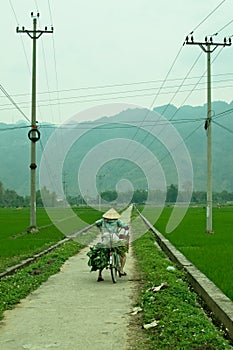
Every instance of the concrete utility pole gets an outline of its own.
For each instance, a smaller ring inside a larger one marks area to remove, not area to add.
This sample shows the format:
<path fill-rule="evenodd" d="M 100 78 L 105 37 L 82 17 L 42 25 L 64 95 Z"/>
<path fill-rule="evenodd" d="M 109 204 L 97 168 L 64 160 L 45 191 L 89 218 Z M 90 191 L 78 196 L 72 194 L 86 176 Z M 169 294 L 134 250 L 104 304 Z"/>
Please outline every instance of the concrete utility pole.
<path fill-rule="evenodd" d="M 97 175 L 97 179 L 98 178 L 100 179 L 99 184 L 99 189 L 98 204 L 98 210 L 101 211 L 101 194 L 102 180 L 105 176 L 106 175 Z"/>
<path fill-rule="evenodd" d="M 211 69 L 211 53 L 219 46 L 231 46 L 231 40 L 229 37 L 228 40 L 225 37 L 223 43 L 218 43 L 214 42 L 212 37 L 205 37 L 205 42 L 194 42 L 193 35 L 189 38 L 187 35 L 185 42 L 188 45 L 199 45 L 204 52 L 207 53 L 207 116 L 205 124 L 205 129 L 207 132 L 207 196 L 206 219 L 206 233 L 213 233 L 212 222 L 212 136 L 211 121 L 212 117 L 211 112 Z"/>
<path fill-rule="evenodd" d="M 31 129 L 28 134 L 28 136 L 31 142 L 31 162 L 30 166 L 31 172 L 31 183 L 30 190 L 31 188 L 30 197 L 30 225 L 29 232 L 36 232 L 38 231 L 36 223 L 36 166 L 37 168 L 36 161 L 36 143 L 40 138 L 40 133 L 37 128 L 36 113 L 36 40 L 44 33 L 53 33 L 53 26 L 49 31 L 46 26 L 44 30 L 37 30 L 37 19 L 40 17 L 38 12 L 35 16 L 32 11 L 31 16 L 33 19 L 33 30 L 28 30 L 23 27 L 20 30 L 18 26 L 15 31 L 18 33 L 27 33 L 31 39 L 33 39 L 32 65 L 32 86 L 31 109 Z"/>

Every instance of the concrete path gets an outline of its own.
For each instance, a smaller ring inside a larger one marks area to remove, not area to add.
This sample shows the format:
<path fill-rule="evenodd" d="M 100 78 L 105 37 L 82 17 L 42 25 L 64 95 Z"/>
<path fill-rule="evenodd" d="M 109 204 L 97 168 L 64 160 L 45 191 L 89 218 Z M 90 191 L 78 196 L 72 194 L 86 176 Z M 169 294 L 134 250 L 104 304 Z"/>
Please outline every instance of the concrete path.
<path fill-rule="evenodd" d="M 59 273 L 50 277 L 42 286 L 26 298 L 14 309 L 6 312 L 3 320 L 0 324 L 0 350 L 102 350 L 127 349 L 127 328 L 130 318 L 129 313 L 132 308 L 132 301 L 136 286 L 134 281 L 134 267 L 132 255 L 128 254 L 126 266 L 127 276 L 120 279 L 117 283 L 113 284 L 108 270 L 103 271 L 104 282 L 96 283 L 97 272 L 91 272 L 87 264 L 88 260 L 87 253 L 90 248 L 85 248 L 77 255 L 69 259 L 63 266 Z M 130 214 L 130 208 L 122 214 L 122 220 L 129 222 Z"/>

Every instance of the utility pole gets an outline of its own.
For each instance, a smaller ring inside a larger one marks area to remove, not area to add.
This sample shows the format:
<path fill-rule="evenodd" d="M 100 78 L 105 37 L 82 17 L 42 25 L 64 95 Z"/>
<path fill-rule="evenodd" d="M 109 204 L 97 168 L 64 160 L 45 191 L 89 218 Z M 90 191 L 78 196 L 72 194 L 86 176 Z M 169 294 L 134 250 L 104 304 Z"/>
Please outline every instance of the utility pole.
<path fill-rule="evenodd" d="M 29 232 L 38 232 L 36 221 L 36 166 L 37 168 L 36 161 L 36 143 L 40 138 L 40 133 L 37 128 L 36 113 L 36 40 L 44 33 L 53 33 L 53 26 L 49 31 L 46 26 L 44 30 L 37 30 L 37 20 L 39 17 L 39 12 L 35 15 L 31 11 L 31 16 L 33 19 L 33 30 L 28 30 L 23 27 L 20 30 L 18 26 L 15 31 L 18 33 L 26 33 L 33 40 L 32 61 L 32 81 L 31 104 L 31 129 L 28 134 L 28 136 L 31 142 L 31 162 L 30 167 L 31 171 L 30 172 L 31 176 L 30 187 L 30 223 Z"/>
<path fill-rule="evenodd" d="M 101 184 L 102 186 L 102 182 L 101 180 L 106 176 L 104 175 L 98 175 L 97 177 L 100 179 L 99 184 L 99 189 L 98 204 L 98 210 L 101 211 L 101 186 L 102 188 Z"/>
<path fill-rule="evenodd" d="M 66 206 L 66 201 L 68 201 L 67 194 L 68 190 L 67 192 L 67 184 L 66 177 L 66 173 L 64 173 L 63 180 L 63 184 L 64 196 L 63 203 L 64 201 L 64 206 Z"/>
<path fill-rule="evenodd" d="M 188 45 L 196 45 L 200 46 L 203 51 L 207 54 L 207 117 L 205 123 L 205 129 L 207 132 L 207 195 L 206 218 L 206 233 L 213 233 L 212 220 L 212 131 L 211 126 L 212 128 L 211 122 L 212 117 L 211 112 L 212 114 L 211 105 L 211 54 L 217 47 L 221 46 L 225 47 L 226 46 L 231 46 L 231 38 L 228 38 L 228 41 L 225 37 L 223 43 L 218 43 L 214 42 L 212 37 L 205 37 L 205 42 L 195 42 L 193 36 L 189 38 L 187 35 L 185 42 Z"/>

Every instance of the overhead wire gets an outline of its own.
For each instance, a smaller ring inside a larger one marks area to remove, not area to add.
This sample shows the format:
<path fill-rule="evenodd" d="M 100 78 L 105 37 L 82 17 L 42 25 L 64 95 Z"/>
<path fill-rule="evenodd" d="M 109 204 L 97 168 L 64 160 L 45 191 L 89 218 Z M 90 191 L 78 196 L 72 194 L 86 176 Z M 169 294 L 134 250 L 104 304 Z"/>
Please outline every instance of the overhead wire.
<path fill-rule="evenodd" d="M 58 101 L 60 101 L 59 88 L 58 76 L 57 65 L 56 55 L 55 44 L 54 36 L 52 36 L 53 48 L 54 67 L 55 71 L 56 86 L 56 90 L 57 96 Z M 52 14 L 51 8 L 50 1 L 48 0 L 49 13 L 50 13 L 51 24 L 53 23 Z M 59 109 L 59 117 L 61 121 L 61 111 L 60 106 L 58 103 Z"/>
<path fill-rule="evenodd" d="M 59 127 L 59 128 L 64 129 L 72 129 L 77 126 L 79 130 L 80 129 L 90 130 L 90 125 L 92 129 L 99 129 L 103 130 L 107 129 L 130 128 L 135 128 L 135 124 L 139 124 L 142 122 L 139 120 L 125 120 L 123 123 L 119 122 L 110 122 L 112 123 L 107 122 L 105 123 L 96 121 L 90 122 L 85 122 L 65 124 L 47 124 L 41 123 L 39 126 L 40 129 L 55 129 Z M 174 120 L 171 124 L 185 124 L 202 121 L 202 123 L 205 119 L 204 117 L 202 118 L 183 118 L 178 120 Z M 1 128 L 0 126 L 0 131 L 5 131 L 19 129 L 24 128 L 28 128 L 31 126 L 29 125 L 18 125 L 16 126 L 8 126 Z M 146 121 L 146 126 L 154 126 L 154 122 L 150 121 Z M 157 125 L 163 125 L 167 124 L 167 121 L 165 121 L 161 120 Z M 131 124 L 133 123 L 134 125 Z"/>
<path fill-rule="evenodd" d="M 49 105 L 51 112 L 52 118 L 54 117 L 53 108 L 54 104 L 52 102 L 50 89 L 49 82 L 48 72 L 46 62 L 47 62 L 46 57 L 44 46 L 43 37 L 42 39 L 42 43 L 43 57 L 44 65 L 46 80 L 47 89 L 47 93 L 49 96 Z M 52 184 L 51 188 L 53 188 L 52 172 L 51 171 L 49 163 L 46 156 L 46 152 L 44 152 L 45 148 L 44 147 L 41 138 L 39 144 L 42 150 L 45 166 L 49 175 L 49 179 L 51 186 Z M 54 37 L 52 34 L 53 50 L 53 56 L 55 72 L 56 82 L 56 88 L 58 91 L 58 79 L 57 68 L 55 50 Z M 53 27 L 52 13 L 50 4 L 49 0 L 48 0 L 49 16 L 50 14 L 51 27 Z M 56 149 L 59 151 L 60 149 L 58 141 L 57 134 L 55 138 L 56 145 Z M 35 0 L 36 8 L 37 6 L 37 11 L 39 12 L 37 1 Z M 60 99 L 58 94 L 58 107 L 60 104 Z M 44 105 L 42 105 L 38 103 L 39 108 L 43 106 Z M 61 116 L 60 111 L 60 107 L 59 110 L 59 117 Z M 40 130 L 41 128 L 41 123 L 39 126 Z M 47 138 L 48 140 L 48 136 L 47 134 Z"/>
<path fill-rule="evenodd" d="M 15 107 L 28 122 L 30 123 L 30 119 L 27 116 L 21 109 L 13 99 L 10 95 L 0 83 L 0 89 L 3 93 Z"/>
<path fill-rule="evenodd" d="M 194 129 L 178 143 L 174 146 L 172 150 L 170 150 L 168 151 L 165 147 L 165 155 L 162 156 L 158 161 L 158 163 L 162 163 L 167 157 L 171 155 L 171 152 L 174 152 L 177 148 L 178 147 L 186 141 L 199 129 L 200 129 L 203 124 L 203 122 L 202 122 Z M 134 172 L 136 170 L 132 169 L 127 175 L 128 176 Z M 151 172 L 155 167 L 155 165 L 153 165 L 150 169 Z M 142 152 L 141 156 L 143 154 Z M 138 156 L 137 160 L 139 158 Z M 145 163 L 146 165 L 146 162 Z"/>
<path fill-rule="evenodd" d="M 233 112 L 233 108 L 231 108 L 229 109 L 219 113 L 212 117 L 212 121 L 214 119 L 221 118 Z"/>
<path fill-rule="evenodd" d="M 217 122 L 215 121 L 217 120 L 212 120 L 213 123 L 227 131 L 233 134 L 233 130 L 230 129 Z"/>
<path fill-rule="evenodd" d="M 0 85 L 0 88 L 5 95 L 10 101 L 30 123 L 31 123 L 30 119 L 28 118 L 13 99 L 6 91 L 3 87 L 4 86 Z M 45 52 L 44 47 L 42 41 L 43 51 L 44 62 L 45 68 L 45 72 L 47 84 L 47 85 L 49 89 L 49 83 L 47 70 Z M 0 128 L 0 131 L 13 130 L 22 128 L 26 128 L 29 126 L 17 126 L 19 127 L 7 128 Z M 24 54 L 25 55 L 29 71 L 30 74 L 30 68 L 27 57 L 26 52 L 22 38 L 21 38 Z M 16 20 L 17 24 L 19 24 L 18 21 L 17 16 L 11 1 L 9 0 L 10 5 L 12 9 L 14 16 Z M 44 152 L 44 148 L 41 140 L 41 138 L 39 143 L 42 149 L 42 152 Z M 38 5 L 36 0 L 34 0 L 37 10 L 38 13 L 39 11 Z M 48 165 L 45 160 L 46 165 L 48 172 L 49 170 Z M 50 172 L 50 181 L 52 181 L 52 177 Z"/>
<path fill-rule="evenodd" d="M 221 5 L 222 7 L 222 4 L 227 0 L 223 0 L 207 15 L 196 27 L 189 33 L 190 35 L 194 33 L 195 30 L 196 32 L 196 28 L 197 29 L 211 16 Z"/>
<path fill-rule="evenodd" d="M 58 102 L 57 107 L 58 105 L 58 112 L 59 120 L 61 123 L 61 107 L 59 90 L 59 86 L 58 73 L 57 66 L 56 53 L 54 36 L 52 36 L 53 50 L 54 67 L 55 71 L 55 78 L 57 94 L 57 98 Z M 55 138 L 57 146 L 59 145 L 59 147 L 57 147 L 59 154 L 60 158 L 62 158 L 62 156 L 60 146 L 60 144 L 63 149 L 64 147 L 64 136 L 62 130 L 58 130 L 60 131 L 59 135 L 56 132 L 55 137 Z M 51 8 L 50 0 L 48 0 L 49 16 L 50 14 L 51 25 L 53 25 L 52 11 Z M 59 140 L 58 139 L 59 136 Z"/>
<path fill-rule="evenodd" d="M 20 38 L 23 49 L 24 55 L 26 59 L 27 66 L 30 73 L 30 68 L 29 61 L 28 61 L 25 47 L 23 39 L 23 37 L 20 33 Z M 10 6 L 11 8 L 16 21 L 17 25 L 19 25 L 19 21 L 14 8 L 11 0 L 9 0 Z"/>
<path fill-rule="evenodd" d="M 136 82 L 117 84 L 102 85 L 83 87 L 66 89 L 58 90 L 50 90 L 50 93 L 56 93 L 76 91 L 83 90 L 87 90 L 100 89 L 116 87 L 129 86 L 135 85 L 146 84 L 159 83 L 163 81 L 164 80 L 153 80 L 149 81 L 146 81 Z M 212 74 L 212 77 L 224 76 L 228 76 L 233 75 L 233 73 L 229 72 L 229 73 Z M 22 96 L 26 96 L 31 95 L 28 93 L 19 93 L 11 95 L 14 97 Z M 192 77 L 187 77 L 186 80 L 200 79 L 200 76 L 190 76 Z M 184 79 L 182 78 L 175 78 L 171 79 L 167 79 L 167 81 L 179 81 Z M 36 93 L 39 95 L 46 94 L 49 92 L 47 91 L 40 91 Z M 188 86 L 192 84 L 190 84 L 185 84 L 185 86 Z M 175 85 L 171 87 L 177 87 L 177 85 Z M 149 89 L 153 89 L 156 87 L 152 87 Z M 169 88 L 167 87 L 163 87 L 163 89 Z M 223 82 L 221 81 L 215 81 L 218 82 Z M 227 80 L 222 80 L 225 81 L 229 81 Z"/>
<path fill-rule="evenodd" d="M 180 48 L 165 78 L 162 84 L 162 88 L 163 87 L 167 79 L 175 64 L 181 52 L 184 45 L 185 45 L 185 41 L 182 46 Z M 222 0 L 220 4 L 211 11 L 199 24 L 195 27 L 191 33 L 192 33 L 199 27 L 222 5 L 225 1 L 226 0 Z M 159 89 L 146 113 L 144 119 L 145 121 L 150 111 L 156 100 L 159 93 L 160 93 L 160 89 Z M 137 135 L 139 131 L 140 126 L 136 131 L 132 139 L 130 140 L 129 141 L 128 145 L 126 148 L 126 150 L 128 150 L 130 146 L 130 145 Z M 135 151 L 134 149 L 133 154 Z M 120 163 L 120 160 L 119 161 Z"/>
<path fill-rule="evenodd" d="M 172 101 L 173 99 L 177 94 L 182 85 L 193 69 L 194 67 L 197 63 L 202 53 L 200 53 L 197 57 L 193 64 L 189 70 L 185 77 L 182 81 L 182 82 L 171 100 Z M 142 153 L 137 156 L 136 160 L 140 158 L 146 151 L 143 151 Z M 155 141 L 156 140 L 152 140 L 147 147 L 153 146 L 152 145 Z M 141 142 L 142 144 L 148 136 L 148 134 L 146 134 Z M 162 113 L 161 114 L 163 115 L 167 109 L 168 108 L 168 104 L 164 109 Z M 172 117 L 172 118 L 169 119 L 172 120 L 174 118 L 175 112 Z M 134 149 L 134 154 L 137 151 L 137 147 L 135 151 Z M 203 76 L 201 76 L 201 78 L 199 80 L 203 78 Z M 178 110 L 177 108 L 176 112 L 176 114 Z M 160 120 L 162 117 L 161 115 Z M 160 134 L 162 131 L 161 129 Z M 196 87 L 196 84 L 195 85 Z"/>
<path fill-rule="evenodd" d="M 197 57 L 196 59 L 188 71 L 178 88 L 175 92 L 167 105 L 162 112 L 163 115 L 165 113 L 167 109 L 169 104 L 171 104 L 174 99 L 175 98 L 177 94 L 184 85 L 184 83 L 187 79 L 191 72 L 194 68 L 196 65 L 202 54 L 202 51 Z M 199 83 L 203 77 L 203 75 L 202 75 L 198 82 L 198 83 L 199 85 Z M 195 84 L 195 88 L 197 85 L 197 84 Z"/>
<path fill-rule="evenodd" d="M 185 82 L 186 78 L 187 77 L 189 76 L 194 67 L 197 63 L 202 53 L 200 53 L 197 57 L 193 64 L 182 81 L 169 103 L 169 104 L 167 104 L 161 113 L 159 120 L 162 119 L 162 115 L 164 114 L 168 107 L 168 105 L 172 102 L 174 97 L 176 96 L 178 92 L 181 88 L 183 83 Z M 142 140 L 140 142 L 142 145 L 148 136 L 148 133 L 146 133 Z M 137 154 L 137 157 L 135 161 L 141 157 L 146 151 L 145 149 L 141 154 Z M 138 152 L 137 151 L 140 146 L 138 145 L 134 150 L 131 156 L 132 157 L 134 153 Z M 146 146 L 149 147 L 156 141 L 154 139 Z M 157 136 L 158 137 L 164 129 L 164 128 L 162 128 Z M 136 135 L 135 133 L 134 140 Z M 149 113 L 150 112 L 146 113 L 149 114 Z M 163 126 L 165 127 L 165 125 Z M 144 119 L 145 121 L 145 118 Z"/>
<path fill-rule="evenodd" d="M 107 98 L 100 98 L 92 99 L 76 100 L 81 97 L 77 96 L 63 98 L 64 101 L 68 100 L 72 101 L 62 102 L 60 98 L 59 105 L 64 105 L 78 103 L 87 103 L 92 102 L 109 101 L 114 100 L 131 98 L 140 97 L 147 97 L 154 96 L 154 93 L 146 93 L 144 94 L 135 94 L 131 95 L 119 96 L 114 97 L 114 96 Z M 203 75 L 199 81 L 195 84 L 190 84 L 190 86 L 194 85 L 194 88 L 190 89 L 184 89 L 179 91 L 179 93 L 183 93 L 187 92 L 191 93 L 187 96 L 186 101 L 193 91 L 201 91 L 206 89 L 204 88 L 197 88 L 197 85 L 200 84 L 200 80 L 205 76 Z M 39 107 L 53 106 L 57 106 L 58 104 L 57 102 L 51 102 L 53 101 L 57 101 L 57 99 L 50 99 L 50 103 L 41 103 L 49 100 L 47 100 L 37 101 Z M 14 109 L 14 108 L 11 103 L 7 104 L 0 104 L 0 108 L 2 105 L 1 111 Z M 232 88 L 233 85 L 223 85 L 221 86 L 216 86 L 211 89 L 213 90 L 231 88 Z M 18 105 L 24 104 L 20 108 L 24 108 L 29 107 L 30 103 L 31 102 L 24 102 L 26 101 L 18 103 Z M 165 92 L 159 94 L 161 95 L 169 95 L 173 93 L 173 91 L 169 91 Z M 86 95 L 82 97 L 90 97 Z M 117 92 L 113 93 L 117 95 Z M 105 97 L 105 94 L 101 95 Z"/>
<path fill-rule="evenodd" d="M 217 35 L 223 30 L 228 27 L 232 22 L 233 24 L 233 20 L 231 20 L 221 28 L 214 34 L 212 35 Z"/>
<path fill-rule="evenodd" d="M 189 94 L 187 95 L 182 104 L 183 105 L 187 100 L 191 94 L 192 93 L 199 82 L 203 77 L 206 73 L 207 70 L 205 70 L 203 74 L 200 78 L 199 80 L 195 85 Z M 169 123 L 172 119 L 173 121 L 174 116 L 178 113 L 179 109 L 176 109 L 176 110 L 170 118 L 169 120 L 168 118 Z M 223 48 L 219 51 L 219 52 L 215 57 L 213 61 L 211 62 L 214 62 L 220 54 Z M 147 147 L 151 147 L 155 141 L 156 140 L 152 140 Z M 145 151 L 143 151 L 141 155 L 140 153 L 137 158 L 137 159 L 142 156 Z"/>
<path fill-rule="evenodd" d="M 126 94 L 131 93 L 152 91 L 156 88 L 154 87 L 150 87 L 152 88 L 146 88 L 130 90 L 116 91 L 101 93 L 82 95 L 63 97 L 61 100 L 69 100 L 93 97 L 98 97 L 121 94 Z M 188 87 L 207 84 L 205 83 L 207 82 L 201 82 L 201 81 L 204 76 L 202 74 L 201 79 L 198 80 L 198 84 L 194 83 L 178 85 L 170 85 L 165 88 L 168 89 L 172 89 L 177 88 L 175 92 L 175 94 L 189 91 L 191 90 L 180 90 L 182 86 L 183 87 Z M 55 101 L 59 101 L 59 100 L 58 98 L 51 98 L 47 99 L 42 99 L 38 100 L 38 103 L 50 102 Z M 224 80 L 220 80 L 214 81 L 212 82 L 216 84 L 229 82 L 233 82 L 233 80 L 231 79 L 226 79 Z M 172 90 L 170 91 L 161 92 L 160 95 L 163 95 L 172 94 L 172 92 L 174 97 L 174 94 Z M 222 85 L 219 87 L 215 87 L 218 88 L 222 88 L 231 87 L 231 85 Z M 24 105 L 28 103 L 30 103 L 26 101 L 21 101 L 20 104 Z M 119 96 L 119 98 L 126 98 L 130 96 L 126 95 L 124 96 Z M 10 104 L 0 104 L 0 106 L 5 107 L 9 105 Z M 168 103 L 169 104 L 171 104 L 173 100 L 173 96 Z M 141 95 L 132 95 L 129 97 L 139 96 Z M 166 109 L 166 106 L 165 108 L 162 113 L 164 113 Z M 21 96 L 19 95 L 11 95 L 14 96 Z M 148 94 L 149 97 L 152 94 Z M 145 96 L 144 94 L 141 96 Z M 202 90 L 202 88 L 199 89 Z"/>
<path fill-rule="evenodd" d="M 165 84 L 177 60 L 180 55 L 183 45 L 182 45 L 178 51 L 178 52 L 175 57 L 170 68 L 167 73 L 161 85 L 153 99 L 150 105 L 150 106 L 145 114 L 142 122 L 140 126 L 138 126 L 135 133 L 131 139 L 129 140 L 128 145 L 125 150 L 124 153 L 129 149 L 130 145 L 132 142 L 136 137 L 141 127 L 145 121 L 149 114 L 151 109 L 155 103 L 159 94 L 161 90 Z M 120 158 L 119 163 L 121 160 Z M 134 154 L 134 151 L 133 152 Z"/>
<path fill-rule="evenodd" d="M 202 24 L 219 8 L 225 1 L 226 0 L 223 0 L 218 6 L 199 23 L 190 34 L 191 34 Z M 185 102 L 193 91 L 195 89 L 193 88 L 188 96 L 186 97 L 184 102 L 182 103 L 186 103 Z M 144 151 L 139 155 L 138 156 L 136 160 L 143 155 L 146 151 Z M 146 147 L 150 147 L 155 141 L 156 140 L 152 140 L 149 145 L 149 146 Z M 173 119 L 178 110 L 176 110 L 176 111 L 170 119 L 171 120 Z M 144 141 L 146 139 L 147 135 L 144 137 Z M 204 77 L 205 72 L 201 78 Z M 198 58 L 198 60 L 200 56 L 199 54 Z M 185 77 L 183 81 L 184 83 L 185 79 Z M 186 77 L 189 75 L 188 73 Z M 194 85 L 197 86 L 197 85 L 198 84 Z M 176 96 L 176 95 L 177 94 L 173 95 Z M 137 134 L 136 132 L 135 136 Z M 184 42 L 183 45 L 185 44 Z M 218 56 L 220 53 L 217 55 Z M 195 63 L 194 64 L 195 66 Z M 135 150 L 134 151 L 135 153 Z"/>
<path fill-rule="evenodd" d="M 221 2 L 209 15 L 204 18 L 204 20 L 199 23 L 194 29 L 195 31 L 209 16 L 210 18 L 210 15 L 216 11 L 218 7 L 219 8 L 225 1 L 225 0 Z M 167 78 L 170 73 L 170 72 L 173 68 L 173 66 L 172 66 L 168 73 L 163 81 L 163 83 L 160 87 L 160 91 L 159 89 L 157 94 L 157 95 L 156 95 L 154 100 L 156 100 L 158 95 L 160 94 L 160 92 L 163 87 L 165 83 L 168 79 Z M 37 4 L 35 0 L 36 6 Z M 175 60 L 173 63 L 175 64 Z M 225 28 L 224 26 L 223 28 Z M 59 98 L 58 100 L 60 100 Z M 48 2 L 49 4 L 49 1 Z M 143 121 L 142 122 L 143 124 Z"/>

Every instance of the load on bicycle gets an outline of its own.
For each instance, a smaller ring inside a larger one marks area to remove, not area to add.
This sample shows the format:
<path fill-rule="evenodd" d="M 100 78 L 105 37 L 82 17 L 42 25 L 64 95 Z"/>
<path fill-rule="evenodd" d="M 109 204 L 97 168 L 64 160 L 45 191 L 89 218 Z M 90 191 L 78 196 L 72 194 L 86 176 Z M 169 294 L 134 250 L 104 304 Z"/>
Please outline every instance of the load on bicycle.
<path fill-rule="evenodd" d="M 109 253 L 111 250 L 115 252 L 114 256 L 120 256 L 119 267 L 115 267 L 120 277 L 126 275 L 124 268 L 126 260 L 126 252 L 128 252 L 129 244 L 129 228 L 127 224 L 120 220 L 120 214 L 114 209 L 112 208 L 103 214 L 102 218 L 95 222 L 96 226 L 101 230 L 101 242 L 94 246 L 90 248 L 90 250 L 87 254 L 89 258 L 88 265 L 91 266 L 91 271 L 99 270 L 97 282 L 103 281 L 102 270 L 109 267 L 109 263 L 111 266 L 111 253 L 109 256 Z M 124 233 L 122 233 L 121 229 L 124 229 Z M 113 282 L 115 282 L 113 276 Z"/>

